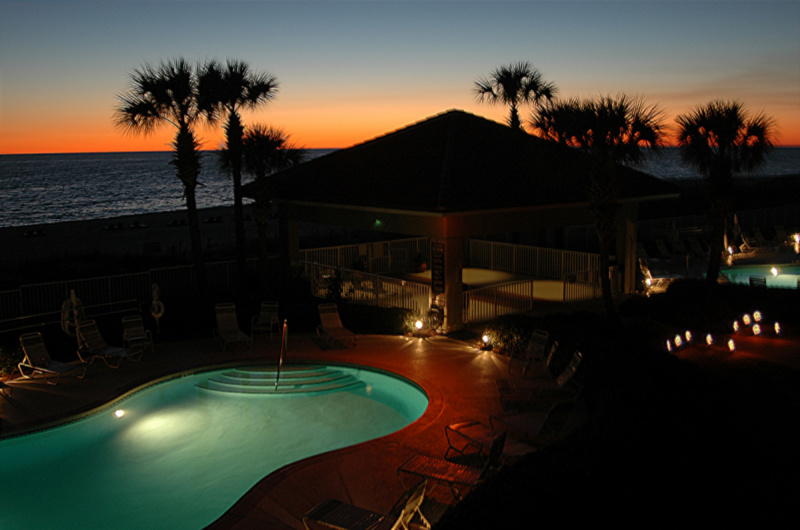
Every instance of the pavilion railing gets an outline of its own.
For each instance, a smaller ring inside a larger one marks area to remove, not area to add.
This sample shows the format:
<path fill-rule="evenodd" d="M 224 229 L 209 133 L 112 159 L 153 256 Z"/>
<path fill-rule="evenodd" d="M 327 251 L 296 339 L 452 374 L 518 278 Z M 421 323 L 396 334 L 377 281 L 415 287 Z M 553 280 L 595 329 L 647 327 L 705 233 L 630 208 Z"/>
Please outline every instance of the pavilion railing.
<path fill-rule="evenodd" d="M 480 240 L 469 240 L 469 266 L 498 270 L 509 271 L 546 279 L 561 279 L 565 274 L 599 268 L 599 255 L 590 253 L 528 246 Z"/>
<path fill-rule="evenodd" d="M 294 265 L 302 271 L 302 275 L 311 281 L 312 295 L 322 298 L 339 297 L 357 304 L 388 308 L 393 307 L 406 308 L 420 315 L 425 314 L 430 306 L 431 289 L 429 285 L 401 280 L 397 278 L 350 269 L 341 268 L 318 263 L 298 262 Z"/>
<path fill-rule="evenodd" d="M 345 269 L 361 269 L 370 273 L 386 273 L 412 270 L 416 262 L 420 260 L 428 260 L 430 245 L 427 237 L 392 240 L 301 250 L 299 258 L 301 262 L 317 263 Z"/>

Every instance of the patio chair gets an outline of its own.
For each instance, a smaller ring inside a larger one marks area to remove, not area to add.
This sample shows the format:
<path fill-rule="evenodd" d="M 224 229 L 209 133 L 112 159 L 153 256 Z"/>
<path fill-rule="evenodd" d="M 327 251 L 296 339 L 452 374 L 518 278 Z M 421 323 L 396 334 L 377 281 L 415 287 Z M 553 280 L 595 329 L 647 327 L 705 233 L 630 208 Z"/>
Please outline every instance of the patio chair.
<path fill-rule="evenodd" d="M 467 458 L 472 455 L 479 455 L 484 462 L 488 457 L 491 444 L 502 432 L 475 420 L 470 420 L 451 424 L 445 427 L 445 432 L 449 447 L 445 453 L 445 458 L 450 459 L 451 452 Z M 502 455 L 505 460 L 517 459 L 535 452 L 537 448 L 516 439 L 507 437 L 503 447 Z"/>
<path fill-rule="evenodd" d="M 253 316 L 251 323 L 251 335 L 262 334 L 268 331 L 272 340 L 273 332 L 280 330 L 279 309 L 279 302 L 275 301 L 262 301 L 260 305 L 260 310 L 258 315 Z"/>
<path fill-rule="evenodd" d="M 324 303 L 318 305 L 318 310 L 321 323 L 317 327 L 317 335 L 324 338 L 328 345 L 332 345 L 334 341 L 345 342 L 351 342 L 354 346 L 357 345 L 357 335 L 347 329 L 342 325 L 338 311 L 338 306 L 333 303 Z"/>
<path fill-rule="evenodd" d="M 507 379 L 497 379 L 496 381 L 500 395 L 501 406 L 504 410 L 537 403 L 546 402 L 571 401 L 576 399 L 580 392 L 580 386 L 572 379 L 582 360 L 582 355 L 580 351 L 576 350 L 567 366 L 554 380 L 528 380 L 520 382 L 513 382 Z"/>
<path fill-rule="evenodd" d="M 82 368 L 82 374 L 76 377 L 83 379 L 85 375 L 87 367 L 85 366 L 66 363 L 52 360 L 47 350 L 40 332 L 25 333 L 19 337 L 24 356 L 23 360 L 18 364 L 18 368 L 22 377 L 27 379 L 31 378 L 36 372 L 42 374 L 47 384 L 56 385 L 58 382 L 61 374 L 75 371 Z M 55 381 L 49 381 L 48 376 L 55 375 Z M 28 375 L 24 371 L 25 367 L 32 371 Z"/>
<path fill-rule="evenodd" d="M 497 413 L 490 416 L 490 425 L 493 430 L 505 432 L 526 442 L 530 447 L 539 448 L 558 440 L 569 417 L 572 413 L 575 405 L 573 401 L 556 403 L 534 410 L 521 411 L 515 410 Z"/>
<path fill-rule="evenodd" d="M 545 352 L 549 338 L 549 334 L 545 331 L 536 329 L 532 334 L 528 342 L 526 350 L 522 356 L 522 370 L 523 376 L 528 370 L 535 369 L 534 367 L 545 363 L 546 356 Z M 508 372 L 511 373 L 513 357 L 509 359 Z"/>
<path fill-rule="evenodd" d="M 142 317 L 138 315 L 130 315 L 122 318 L 123 336 L 123 347 L 134 349 L 139 349 L 143 351 L 148 350 L 154 354 L 154 347 L 152 334 L 149 330 L 145 328 Z"/>
<path fill-rule="evenodd" d="M 489 455 L 484 465 L 480 468 L 474 467 L 420 454 L 415 454 L 407 460 L 398 468 L 397 472 L 402 482 L 404 474 L 418 477 L 447 485 L 456 499 L 462 498 L 459 488 L 473 488 L 482 482 L 487 476 L 500 467 L 502 460 L 503 448 L 506 438 L 506 432 L 500 432 L 491 443 L 489 450 Z"/>
<path fill-rule="evenodd" d="M 651 272 L 645 261 L 640 259 L 639 262 L 639 267 L 644 279 L 644 289 L 646 294 L 648 295 L 666 292 L 670 284 L 676 280 L 683 278 L 678 274 L 672 274 L 665 272 Z"/>
<path fill-rule="evenodd" d="M 416 514 L 425 528 L 431 528 L 431 522 L 425 516 L 421 508 L 423 503 L 427 481 L 423 480 L 407 493 L 401 510 L 397 516 L 383 514 L 333 499 L 327 499 L 308 511 L 303 517 L 303 524 L 307 530 L 311 530 L 309 523 L 340 530 L 393 530 L 402 529 L 407 530 L 411 529 L 411 522 Z"/>
<path fill-rule="evenodd" d="M 245 343 L 249 346 L 252 342 L 251 337 L 244 333 L 239 327 L 236 312 L 236 306 L 232 303 L 217 303 L 215 309 L 217 326 L 213 332 L 213 336 L 224 352 L 227 349 L 228 345 L 236 343 Z"/>
<path fill-rule="evenodd" d="M 94 320 L 90 320 L 80 322 L 77 327 L 79 346 L 77 352 L 82 363 L 87 364 L 92 364 L 97 359 L 101 359 L 108 367 L 118 369 L 123 359 L 127 359 L 134 362 L 138 362 L 141 358 L 143 352 L 139 349 L 128 349 L 120 347 L 109 346 L 100 333 Z"/>

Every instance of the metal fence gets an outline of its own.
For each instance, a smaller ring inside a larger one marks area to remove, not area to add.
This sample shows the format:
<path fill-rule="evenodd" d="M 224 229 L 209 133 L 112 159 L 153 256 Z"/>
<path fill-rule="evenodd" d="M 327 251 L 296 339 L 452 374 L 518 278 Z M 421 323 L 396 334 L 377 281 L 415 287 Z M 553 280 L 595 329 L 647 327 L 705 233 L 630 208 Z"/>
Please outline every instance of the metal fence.
<path fill-rule="evenodd" d="M 401 280 L 397 278 L 350 269 L 335 267 L 318 263 L 301 262 L 297 263 L 304 277 L 311 281 L 313 295 L 324 299 L 335 293 L 343 299 L 357 304 L 388 308 L 393 307 L 405 308 L 421 315 L 425 314 L 430 306 L 431 290 L 429 285 Z"/>
<path fill-rule="evenodd" d="M 421 237 L 348 245 L 300 250 L 300 262 L 316 263 L 344 269 L 363 270 L 370 273 L 386 273 L 412 270 L 417 261 L 429 259 L 429 238 Z"/>
<path fill-rule="evenodd" d="M 546 279 L 560 279 L 568 273 L 599 268 L 599 255 L 590 253 L 527 246 L 479 240 L 469 240 L 469 261 L 470 266 L 518 273 Z"/>
<path fill-rule="evenodd" d="M 424 315 L 432 303 L 430 285 L 401 280 L 385 274 L 412 270 L 421 261 L 429 261 L 430 243 L 428 237 L 395 240 L 303 250 L 296 269 L 312 281 L 314 295 L 325 297 L 338 270 L 343 297 L 356 303 L 385 307 L 402 307 Z M 27 285 L 14 290 L 0 292 L 0 332 L 17 330 L 60 318 L 60 308 L 73 288 L 87 310 L 110 312 L 130 311 L 152 300 L 152 285 L 157 283 L 165 300 L 193 300 L 196 272 L 193 265 L 151 269 L 147 272 Z M 579 300 L 600 296 L 598 256 L 594 254 L 475 240 L 470 240 L 467 261 L 470 266 L 521 273 L 543 279 L 564 281 L 563 301 Z M 536 281 L 526 280 L 469 291 L 464 298 L 465 321 L 483 320 L 502 314 L 529 310 L 536 293 Z M 225 296 L 239 288 L 236 261 L 222 261 L 205 264 L 210 297 Z M 266 267 L 278 278 L 279 260 L 277 256 L 270 259 Z M 250 277 L 256 277 L 258 260 L 253 258 L 246 261 Z M 612 270 L 612 282 L 615 292 L 619 292 L 620 274 Z"/>

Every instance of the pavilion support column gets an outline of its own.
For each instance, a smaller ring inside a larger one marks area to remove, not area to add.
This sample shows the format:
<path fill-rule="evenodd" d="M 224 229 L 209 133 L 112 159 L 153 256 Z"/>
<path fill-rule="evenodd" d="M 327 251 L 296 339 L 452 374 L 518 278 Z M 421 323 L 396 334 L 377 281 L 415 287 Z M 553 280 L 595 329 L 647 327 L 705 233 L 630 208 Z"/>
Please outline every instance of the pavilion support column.
<path fill-rule="evenodd" d="M 636 220 L 638 208 L 634 205 L 621 209 L 617 224 L 617 250 L 617 262 L 623 274 L 623 280 L 622 291 L 625 293 L 633 293 L 636 289 L 637 253 L 637 233 Z"/>
<path fill-rule="evenodd" d="M 464 328 L 463 311 L 463 293 L 462 278 L 463 256 L 463 238 L 456 237 L 443 239 L 445 248 L 444 257 L 445 279 L 445 314 L 444 331 L 447 333 Z"/>
<path fill-rule="evenodd" d="M 279 238 L 281 249 L 280 255 L 281 257 L 281 273 L 285 279 L 291 278 L 291 265 L 293 261 L 299 260 L 299 237 L 298 220 L 291 218 L 279 207 Z"/>

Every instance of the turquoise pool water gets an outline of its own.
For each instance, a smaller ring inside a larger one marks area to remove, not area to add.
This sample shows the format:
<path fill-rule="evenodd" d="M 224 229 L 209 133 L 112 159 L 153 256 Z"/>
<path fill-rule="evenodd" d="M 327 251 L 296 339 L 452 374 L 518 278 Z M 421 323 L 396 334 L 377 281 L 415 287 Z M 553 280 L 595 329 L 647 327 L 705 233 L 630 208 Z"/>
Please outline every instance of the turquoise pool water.
<path fill-rule="evenodd" d="M 230 394 L 210 391 L 196 386 L 220 372 L 204 372 L 150 386 L 83 419 L 57 428 L 0 441 L 0 528 L 106 528 L 110 529 L 201 528 L 216 520 L 261 478 L 289 463 L 395 432 L 420 417 L 429 404 L 425 393 L 407 381 L 381 373 L 353 367 L 335 367 L 358 378 L 363 383 L 351 389 L 319 394 L 275 395 Z M 114 414 L 119 409 L 125 412 L 120 418 Z"/>
<path fill-rule="evenodd" d="M 748 285 L 750 276 L 762 276 L 766 278 L 767 287 L 798 289 L 798 280 L 800 277 L 800 265 L 792 264 L 780 264 L 776 265 L 768 264 L 763 265 L 741 266 L 737 266 L 721 270 L 721 273 L 725 275 L 733 283 Z M 773 267 L 776 269 L 777 275 L 772 272 Z"/>

